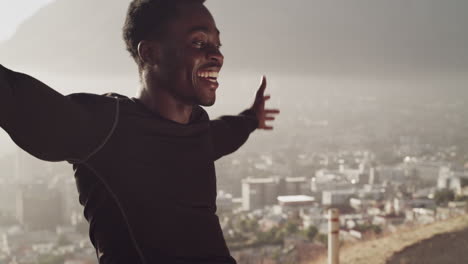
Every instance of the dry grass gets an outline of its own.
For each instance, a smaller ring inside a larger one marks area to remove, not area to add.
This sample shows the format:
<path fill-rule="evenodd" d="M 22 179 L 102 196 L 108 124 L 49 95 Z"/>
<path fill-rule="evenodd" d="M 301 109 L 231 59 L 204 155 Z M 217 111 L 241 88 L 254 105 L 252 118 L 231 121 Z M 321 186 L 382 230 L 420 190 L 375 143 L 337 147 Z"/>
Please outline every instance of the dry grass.
<path fill-rule="evenodd" d="M 468 215 L 463 215 L 451 219 L 422 226 L 410 228 L 401 229 L 394 233 L 381 238 L 365 241 L 342 247 L 340 255 L 340 264 L 385 264 L 387 260 L 395 253 L 400 251 L 406 247 L 439 234 L 462 230 L 468 228 Z M 316 261 L 309 263 L 312 264 L 327 264 L 326 256 Z"/>

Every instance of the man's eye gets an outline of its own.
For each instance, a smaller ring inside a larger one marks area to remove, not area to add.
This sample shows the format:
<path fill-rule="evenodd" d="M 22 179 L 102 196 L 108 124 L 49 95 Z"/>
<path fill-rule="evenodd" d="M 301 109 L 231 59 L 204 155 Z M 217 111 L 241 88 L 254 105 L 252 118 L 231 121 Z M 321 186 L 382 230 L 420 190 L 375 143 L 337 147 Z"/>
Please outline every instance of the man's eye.
<path fill-rule="evenodd" d="M 195 47 L 200 48 L 202 48 L 207 44 L 203 41 L 194 41 L 193 43 Z"/>
<path fill-rule="evenodd" d="M 192 42 L 195 48 L 201 49 L 207 47 L 208 43 L 204 41 L 194 41 Z M 213 47 L 217 47 L 215 48 L 219 49 L 223 46 L 222 45 L 221 43 L 218 44 Z"/>

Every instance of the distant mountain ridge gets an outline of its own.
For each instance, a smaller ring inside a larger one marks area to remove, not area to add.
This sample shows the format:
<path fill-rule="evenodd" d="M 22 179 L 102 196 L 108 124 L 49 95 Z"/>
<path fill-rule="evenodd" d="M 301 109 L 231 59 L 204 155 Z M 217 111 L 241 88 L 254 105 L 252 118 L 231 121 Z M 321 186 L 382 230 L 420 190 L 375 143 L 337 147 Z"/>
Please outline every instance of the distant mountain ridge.
<path fill-rule="evenodd" d="M 412 72 L 465 72 L 468 68 L 468 17 L 465 13 L 468 8 L 468 1 L 406 0 L 379 1 L 369 0 L 346 1 L 306 0 L 285 1 L 281 0 L 238 0 L 234 1 L 220 0 L 208 0 L 207 5 L 214 15 L 221 30 L 227 67 L 232 70 L 247 71 L 254 69 L 267 71 L 335 74 Z M 56 0 L 40 10 L 32 17 L 21 25 L 13 37 L 0 45 L 0 59 L 4 64 L 45 66 L 51 71 L 79 73 L 133 73 L 137 70 L 125 49 L 120 34 L 129 0 Z"/>
<path fill-rule="evenodd" d="M 37 67 L 46 66 L 50 71 L 76 73 L 84 72 L 88 73 L 95 72 L 121 72 L 133 68 L 131 59 L 127 56 L 121 36 L 120 30 L 123 23 L 127 0 L 106 0 L 102 1 L 82 0 L 56 0 L 41 9 L 33 16 L 21 25 L 11 39 L 0 46 L 0 57 L 15 65 L 31 65 Z"/>

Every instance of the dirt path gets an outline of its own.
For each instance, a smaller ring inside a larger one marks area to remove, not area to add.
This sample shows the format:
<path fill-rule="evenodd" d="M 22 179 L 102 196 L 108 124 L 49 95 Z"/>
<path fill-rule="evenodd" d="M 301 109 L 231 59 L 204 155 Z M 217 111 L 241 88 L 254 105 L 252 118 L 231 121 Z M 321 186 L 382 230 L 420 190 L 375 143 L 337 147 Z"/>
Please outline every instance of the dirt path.
<path fill-rule="evenodd" d="M 421 241 L 426 240 L 437 235 L 460 231 L 468 229 L 468 215 L 464 215 L 441 222 L 438 222 L 423 226 L 401 230 L 395 233 L 382 238 L 358 243 L 348 246 L 342 248 L 340 254 L 340 264 L 390 264 L 386 262 L 391 259 L 393 255 L 412 245 L 414 245 Z M 429 262 L 392 262 L 391 264 L 410 264 L 429 263 Z M 323 264 L 327 263 L 326 258 L 312 262 L 309 264 Z M 431 263 L 468 263 L 468 260 L 460 262 L 431 262 Z M 448 246 L 453 245 L 451 241 L 447 241 Z M 468 252 L 468 246 L 464 249 Z M 463 248 L 465 246 L 459 245 Z"/>

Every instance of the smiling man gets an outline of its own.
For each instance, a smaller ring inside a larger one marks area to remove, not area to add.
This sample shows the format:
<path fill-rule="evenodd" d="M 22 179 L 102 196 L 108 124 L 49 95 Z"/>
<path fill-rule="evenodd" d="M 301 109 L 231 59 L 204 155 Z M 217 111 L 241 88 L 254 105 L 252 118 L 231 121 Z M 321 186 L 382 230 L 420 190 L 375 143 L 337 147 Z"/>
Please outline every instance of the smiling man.
<path fill-rule="evenodd" d="M 205 106 L 212 106 L 215 102 L 218 85 L 217 78 L 223 64 L 224 57 L 219 50 L 221 46 L 220 34 L 211 15 L 201 1 L 175 1 L 186 3 L 182 4 L 171 3 L 158 6 L 151 1 L 134 1 L 130 7 L 124 29 L 124 37 L 128 50 L 136 61 L 140 68 L 143 85 L 138 97 L 149 108 L 158 112 L 164 111 L 180 123 L 187 123 L 194 104 Z M 150 33 L 150 37 L 146 39 L 141 37 Z M 177 15 L 177 19 L 170 19 L 171 15 Z M 154 15 L 145 17 L 146 12 Z"/>
<path fill-rule="evenodd" d="M 224 116 L 212 121 L 201 106 L 210 106 L 215 103 L 218 86 L 217 77 L 223 65 L 224 58 L 220 51 L 220 33 L 210 13 L 200 0 L 134 0 L 130 5 L 123 31 L 128 50 L 137 63 L 141 81 L 141 86 L 136 97 L 132 98 L 116 94 L 98 95 L 80 93 L 64 96 L 32 77 L 0 66 L 0 125 L 22 149 L 39 158 L 48 161 L 65 160 L 73 164 L 78 189 L 85 216 L 90 224 L 90 238 L 95 248 L 100 263 L 157 263 L 172 264 L 195 263 L 218 264 L 237 263 L 229 254 L 216 213 L 216 179 L 214 161 L 237 150 L 255 129 L 273 129 L 265 123 L 274 119 L 279 109 L 265 109 L 265 101 L 270 97 L 264 95 L 267 81 L 263 78 L 252 106 L 236 116 Z"/>

